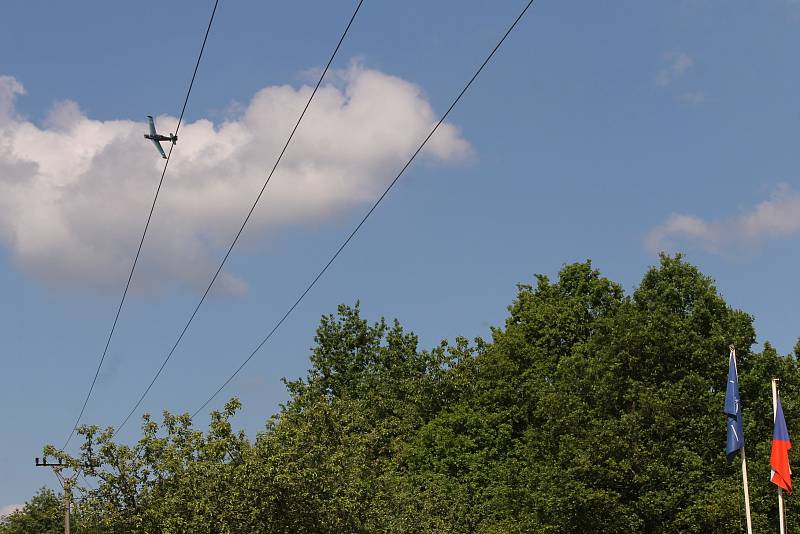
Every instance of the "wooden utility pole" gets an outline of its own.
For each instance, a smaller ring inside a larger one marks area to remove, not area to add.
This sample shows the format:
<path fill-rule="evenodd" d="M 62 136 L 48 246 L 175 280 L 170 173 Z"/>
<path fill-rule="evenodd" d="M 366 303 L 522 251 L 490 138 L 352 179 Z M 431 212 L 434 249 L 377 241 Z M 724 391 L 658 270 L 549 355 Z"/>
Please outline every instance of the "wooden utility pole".
<path fill-rule="evenodd" d="M 75 480 L 65 479 L 58 477 L 62 479 L 62 484 L 64 491 L 65 508 L 64 523 L 64 534 L 70 534 L 70 514 L 72 495 L 72 483 Z"/>
<path fill-rule="evenodd" d="M 65 476 L 63 470 L 70 467 L 59 459 L 57 463 L 53 463 L 47 462 L 47 457 L 42 458 L 41 462 L 39 457 L 35 458 L 36 467 L 52 467 L 54 473 L 62 486 L 64 498 L 64 534 L 70 534 L 70 513 L 72 497 L 72 489 L 80 472 L 80 468 L 73 468 L 75 472 L 72 476 Z"/>

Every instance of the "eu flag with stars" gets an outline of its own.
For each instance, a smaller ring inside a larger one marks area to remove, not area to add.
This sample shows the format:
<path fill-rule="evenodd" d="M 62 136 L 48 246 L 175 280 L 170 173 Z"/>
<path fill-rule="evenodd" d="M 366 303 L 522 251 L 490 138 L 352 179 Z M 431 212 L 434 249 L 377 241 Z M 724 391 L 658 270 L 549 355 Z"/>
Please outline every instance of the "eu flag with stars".
<path fill-rule="evenodd" d="M 729 369 L 725 401 L 724 411 L 727 417 L 727 455 L 729 462 L 737 451 L 744 447 L 744 440 L 740 399 L 737 368 L 736 364 L 735 351 L 731 349 L 729 361 Z"/>

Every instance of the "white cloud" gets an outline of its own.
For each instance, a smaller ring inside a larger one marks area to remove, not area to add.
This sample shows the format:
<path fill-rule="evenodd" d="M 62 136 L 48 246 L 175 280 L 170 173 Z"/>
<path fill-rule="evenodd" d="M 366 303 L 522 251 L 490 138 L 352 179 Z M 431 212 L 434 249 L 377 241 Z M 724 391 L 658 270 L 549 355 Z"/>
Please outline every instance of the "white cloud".
<path fill-rule="evenodd" d="M 655 252 L 673 249 L 676 245 L 694 243 L 712 252 L 720 252 L 726 247 L 754 243 L 765 240 L 783 238 L 800 233 L 800 194 L 786 185 L 782 185 L 766 200 L 761 202 L 748 211 L 737 216 L 715 221 L 707 221 L 695 216 L 683 214 L 673 214 L 663 223 L 652 230 L 645 240 L 646 247 Z"/>
<path fill-rule="evenodd" d="M 144 141 L 145 123 L 125 120 L 95 121 L 84 115 L 73 101 L 56 104 L 41 127 L 15 116 L 14 98 L 25 90 L 13 77 L 0 77 L 0 239 L 12 252 L 20 269 L 54 285 L 118 289 L 125 279 L 164 163 L 148 140 Z M 332 84 L 322 85 L 250 222 L 246 233 L 251 241 L 284 224 L 317 221 L 372 200 L 405 161 L 437 119 L 418 86 L 393 76 L 355 64 L 336 75 Z M 272 86 L 259 90 L 237 116 L 218 125 L 203 119 L 182 126 L 136 276 L 139 290 L 176 282 L 195 287 L 206 283 L 221 248 L 229 243 L 266 176 L 311 91 L 311 87 Z M 428 159 L 448 162 L 466 159 L 472 149 L 452 124 L 443 124 L 424 150 Z M 157 127 L 164 133 L 175 131 L 176 117 L 156 116 Z M 222 283 L 230 291 L 242 290 L 244 283 L 228 273 Z"/>
<path fill-rule="evenodd" d="M 0 125 L 5 122 L 11 119 L 13 115 L 13 101 L 16 96 L 25 94 L 24 88 L 15 78 L 10 76 L 0 75 Z"/>
<path fill-rule="evenodd" d="M 655 79 L 655 84 L 662 87 L 666 86 L 682 77 L 686 72 L 694 63 L 694 59 L 684 52 L 670 52 L 663 57 L 669 64 L 657 72 Z"/>
<path fill-rule="evenodd" d="M 24 505 L 18 504 L 12 504 L 0 507 L 0 518 L 10 515 L 16 511 L 22 509 Z"/>

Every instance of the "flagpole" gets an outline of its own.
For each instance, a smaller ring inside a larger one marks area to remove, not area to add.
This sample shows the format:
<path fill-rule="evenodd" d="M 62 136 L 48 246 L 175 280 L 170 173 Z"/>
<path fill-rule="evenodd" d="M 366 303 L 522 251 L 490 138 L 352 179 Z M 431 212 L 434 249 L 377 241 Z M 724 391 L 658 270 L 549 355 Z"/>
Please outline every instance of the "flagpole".
<path fill-rule="evenodd" d="M 741 449 L 742 465 L 742 473 L 744 490 L 745 504 L 746 519 L 747 529 L 748 534 L 752 534 L 752 526 L 749 495 L 747 471 L 746 459 L 745 454 L 745 449 L 743 446 Z"/>
<path fill-rule="evenodd" d="M 779 485 L 778 490 L 779 518 L 779 534 L 785 534 L 785 520 L 784 501 L 782 488 Z M 778 387 L 779 379 L 773 378 L 772 383 L 773 409 L 773 421 L 775 424 L 777 413 L 778 391 Z"/>
<path fill-rule="evenodd" d="M 749 489 L 744 441 L 742 434 L 741 438 L 740 447 L 742 462 L 742 471 L 743 487 L 745 502 L 745 508 L 747 531 L 748 534 L 752 534 L 752 523 L 750 506 Z M 733 374 L 734 378 L 731 382 L 735 380 L 734 401 L 736 404 L 735 413 L 737 413 L 741 425 L 741 409 L 739 404 L 738 391 L 738 374 L 736 360 L 736 353 L 734 345 L 732 343 L 729 347 L 730 351 L 731 367 L 728 372 Z M 727 406 L 730 388 L 726 394 L 726 404 Z M 727 411 L 726 413 L 732 414 L 733 412 Z M 740 434 L 742 432 L 740 425 Z"/>

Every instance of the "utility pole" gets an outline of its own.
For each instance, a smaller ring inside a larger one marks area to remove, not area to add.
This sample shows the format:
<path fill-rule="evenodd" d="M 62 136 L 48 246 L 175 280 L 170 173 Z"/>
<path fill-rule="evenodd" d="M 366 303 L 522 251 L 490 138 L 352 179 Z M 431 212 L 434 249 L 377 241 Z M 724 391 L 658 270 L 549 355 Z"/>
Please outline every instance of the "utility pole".
<path fill-rule="evenodd" d="M 76 480 L 80 473 L 80 467 L 89 467 L 90 465 L 75 467 L 64 463 L 59 458 L 57 463 L 48 462 L 46 456 L 40 460 L 39 456 L 35 458 L 35 465 L 38 467 L 52 467 L 54 473 L 62 486 L 64 498 L 64 534 L 70 534 L 70 513 L 72 497 L 72 490 Z M 75 473 L 71 476 L 66 476 L 63 472 L 63 470 L 71 467 Z"/>

